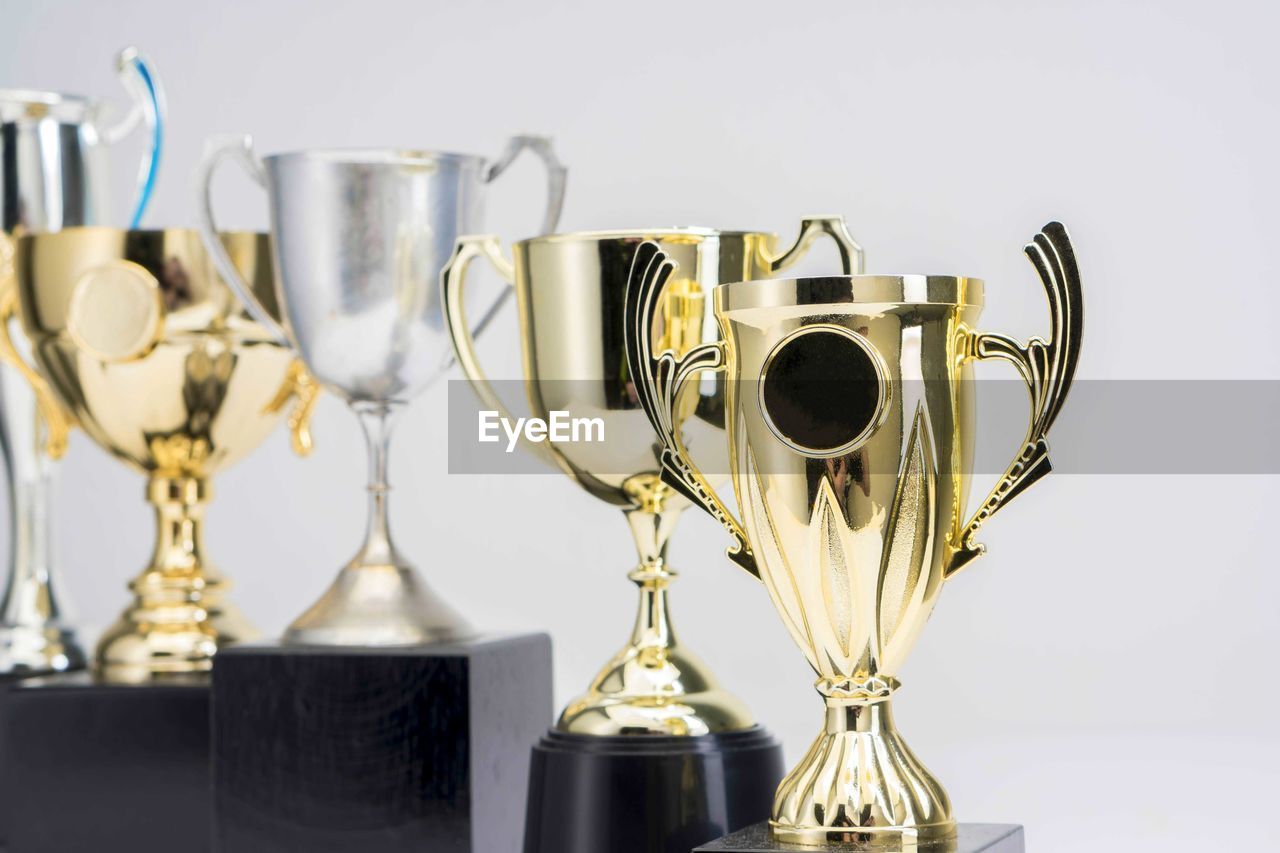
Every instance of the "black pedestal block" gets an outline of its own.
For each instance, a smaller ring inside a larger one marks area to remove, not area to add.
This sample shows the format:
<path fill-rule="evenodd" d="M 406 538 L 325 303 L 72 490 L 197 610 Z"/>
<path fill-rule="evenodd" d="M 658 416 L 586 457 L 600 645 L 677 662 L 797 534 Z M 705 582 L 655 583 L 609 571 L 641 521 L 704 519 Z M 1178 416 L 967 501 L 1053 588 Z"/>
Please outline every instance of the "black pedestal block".
<path fill-rule="evenodd" d="M 0 842 L 9 853 L 69 853 L 74 850 L 101 853 L 206 853 L 210 850 L 209 695 L 208 677 L 161 685 L 119 685 L 94 683 L 86 672 L 26 679 L 0 686 Z"/>
<path fill-rule="evenodd" d="M 523 826 L 530 748 L 552 718 L 551 641 L 544 635 L 525 635 L 428 646 L 374 649 L 242 645 L 221 652 L 215 662 L 213 695 L 215 848 L 220 853 L 426 853 L 498 853 L 518 850 Z"/>
<path fill-rule="evenodd" d="M 759 726 L 747 731 L 690 737 L 644 735 L 604 737 L 549 732 L 533 751 L 524 853 L 687 853 L 693 846 L 769 816 L 774 791 L 784 772 L 779 741 Z"/>
<path fill-rule="evenodd" d="M 1024 834 L 1021 826 L 1002 824 L 958 824 L 955 843 L 919 848 L 922 852 L 935 849 L 942 853 L 1024 853 Z M 772 839 L 767 822 L 762 822 L 710 843 L 695 848 L 694 853 L 779 853 L 786 851 L 821 853 L 822 848 L 784 844 Z M 833 845 L 828 849 L 833 852 L 850 850 L 848 846 Z"/>

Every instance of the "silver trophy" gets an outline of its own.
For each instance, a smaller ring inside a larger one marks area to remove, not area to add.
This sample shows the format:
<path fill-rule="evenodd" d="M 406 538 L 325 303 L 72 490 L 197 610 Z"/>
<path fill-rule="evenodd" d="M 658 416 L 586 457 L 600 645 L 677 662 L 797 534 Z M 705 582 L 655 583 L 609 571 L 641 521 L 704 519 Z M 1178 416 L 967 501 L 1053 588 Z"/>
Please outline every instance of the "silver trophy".
<path fill-rule="evenodd" d="M 472 632 L 467 623 L 426 586 L 392 542 L 387 521 L 387 453 L 394 416 L 448 366 L 450 346 L 441 307 L 439 277 L 459 235 L 481 231 L 484 189 L 526 149 L 540 157 L 548 171 L 548 196 L 542 231 L 554 230 L 563 201 L 566 174 L 546 138 L 517 135 L 494 162 L 478 156 L 410 150 L 316 150 L 257 157 L 247 136 L 210 147 L 202 167 L 200 215 L 205 242 L 224 279 L 234 288 L 253 317 L 295 350 L 313 376 L 326 388 L 346 400 L 362 424 L 369 445 L 369 521 L 364 545 L 320 599 L 285 631 L 285 642 L 320 645 L 405 645 L 464 638 Z M 210 198 L 210 182 L 219 163 L 228 157 L 239 162 L 268 193 L 278 303 L 286 320 L 284 328 L 254 298 L 217 238 Z M 504 290 L 476 327 L 484 326 L 510 290 Z"/>
<path fill-rule="evenodd" d="M 13 238 L 19 234 L 50 231 L 73 226 L 109 224 L 107 153 L 109 146 L 142 125 L 150 136 L 140 167 L 136 199 L 131 214 L 131 227 L 137 226 L 152 194 L 161 154 L 165 106 L 162 90 L 152 65 L 132 47 L 117 56 L 117 69 L 134 102 L 126 114 L 113 116 L 110 106 L 88 98 L 52 92 L 0 89 L 0 213 L 4 230 L 0 237 L 0 299 L 14 299 L 12 280 Z M 0 676 L 82 668 L 86 658 L 58 600 L 51 546 L 50 499 L 54 459 L 65 449 L 65 435 L 57 426 L 60 412 L 38 414 L 36 400 L 28 382 L 7 364 L 0 368 L 0 442 L 8 475 L 10 507 L 10 565 L 0 612 Z M 23 335 L 11 336 L 18 346 L 23 346 Z"/>

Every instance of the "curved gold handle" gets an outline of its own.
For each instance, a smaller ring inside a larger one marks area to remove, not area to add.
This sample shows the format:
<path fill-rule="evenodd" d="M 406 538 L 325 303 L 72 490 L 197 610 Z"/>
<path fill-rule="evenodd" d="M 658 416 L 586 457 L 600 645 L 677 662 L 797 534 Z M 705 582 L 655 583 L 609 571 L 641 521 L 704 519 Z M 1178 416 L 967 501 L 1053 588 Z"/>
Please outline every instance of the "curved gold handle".
<path fill-rule="evenodd" d="M 266 413 L 276 413 L 286 406 L 291 399 L 297 398 L 286 418 L 291 437 L 291 445 L 295 454 L 301 457 L 309 456 L 315 446 L 310 428 L 312 415 L 321 390 L 319 383 L 311 376 L 301 361 L 295 359 L 291 363 L 281 388 L 265 408 Z"/>
<path fill-rule="evenodd" d="M 13 239 L 6 234 L 0 234 L 0 358 L 10 363 L 30 384 L 35 395 L 38 413 L 44 425 L 44 450 L 51 459 L 61 458 L 66 452 L 69 431 L 72 424 L 70 418 L 58 402 L 44 377 L 25 361 L 15 346 L 11 337 L 10 327 L 19 310 L 15 264 L 15 249 Z"/>
<path fill-rule="evenodd" d="M 684 444 L 677 411 L 681 392 L 691 377 L 703 370 L 725 370 L 727 354 L 724 341 L 702 343 L 679 356 L 669 348 L 654 354 L 652 342 L 652 330 L 661 307 L 660 295 L 678 265 L 653 241 L 645 241 L 638 248 L 633 260 L 627 286 L 625 340 L 629 368 L 637 395 L 662 444 L 661 477 L 663 482 L 702 508 L 718 521 L 735 541 L 726 553 L 730 560 L 757 578 L 760 574 L 742 527 L 694 464 Z"/>
<path fill-rule="evenodd" d="M 806 217 L 802 219 L 800 233 L 791 247 L 777 255 L 764 258 L 765 265 L 772 272 L 782 271 L 800 260 L 819 236 L 826 234 L 835 242 L 841 258 L 842 273 L 846 275 L 857 275 L 862 273 L 864 268 L 864 251 L 851 235 L 843 215 Z"/>
<path fill-rule="evenodd" d="M 471 235 L 458 238 L 453 254 L 441 272 L 442 309 L 457 360 L 472 388 L 484 406 L 512 422 L 516 420 L 495 392 L 480 363 L 475 348 L 474 336 L 477 330 L 469 325 L 465 308 L 464 291 L 467 271 L 472 261 L 479 257 L 487 257 L 508 287 L 515 284 L 515 271 L 513 265 L 503 256 L 499 239 L 493 235 Z M 522 447 L 537 456 L 558 465 L 558 461 L 545 445 L 529 441 L 522 432 L 520 442 Z"/>
<path fill-rule="evenodd" d="M 1009 500 L 1049 473 L 1052 467 L 1048 455 L 1047 434 L 1067 396 L 1077 366 L 1082 336 L 1083 304 L 1079 273 L 1074 250 L 1066 229 L 1061 223 L 1051 222 L 1023 249 L 1038 272 L 1046 292 L 1051 312 L 1051 332 L 1049 341 L 1033 337 L 1025 345 L 1005 335 L 981 332 L 973 337 L 970 355 L 979 359 L 1003 359 L 1012 363 L 1027 384 L 1031 403 L 1030 425 L 1022 448 L 981 506 L 963 529 L 945 573 L 949 578 L 986 550 L 973 540 L 978 528 Z"/>

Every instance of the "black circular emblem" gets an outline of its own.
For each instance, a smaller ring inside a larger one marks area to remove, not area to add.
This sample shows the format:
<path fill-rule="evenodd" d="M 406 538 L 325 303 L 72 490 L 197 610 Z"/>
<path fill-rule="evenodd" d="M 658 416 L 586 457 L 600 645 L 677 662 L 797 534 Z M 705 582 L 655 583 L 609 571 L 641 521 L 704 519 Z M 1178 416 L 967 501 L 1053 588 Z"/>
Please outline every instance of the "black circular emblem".
<path fill-rule="evenodd" d="M 879 422 L 887 397 L 887 390 L 880 360 L 861 336 L 840 327 L 806 327 L 784 339 L 766 359 L 760 393 L 761 404 L 770 427 L 778 437 L 793 448 L 807 455 L 832 456 L 851 450 L 869 436 Z"/>

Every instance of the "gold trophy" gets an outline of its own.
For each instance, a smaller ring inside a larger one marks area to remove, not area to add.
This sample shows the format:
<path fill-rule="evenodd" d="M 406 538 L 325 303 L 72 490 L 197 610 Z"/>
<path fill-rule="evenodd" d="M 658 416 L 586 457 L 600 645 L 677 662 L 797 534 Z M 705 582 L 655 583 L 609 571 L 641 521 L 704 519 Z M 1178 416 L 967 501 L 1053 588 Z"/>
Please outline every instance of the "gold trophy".
<path fill-rule="evenodd" d="M 1074 253 L 1064 226 L 1052 222 L 1025 248 L 1044 285 L 1051 309 L 1051 338 L 1021 343 L 1004 335 L 975 331 L 984 291 L 981 281 L 964 277 L 863 275 L 729 283 L 714 290 L 714 310 L 724 337 L 680 351 L 653 340 L 650 329 L 666 309 L 664 293 L 678 277 L 681 260 L 655 242 L 637 252 L 629 286 L 627 340 L 631 375 L 662 445 L 662 483 L 715 516 L 734 539 L 729 559 L 763 581 L 786 626 L 818 675 L 816 687 L 826 703 L 826 728 L 776 791 L 770 824 L 776 843 L 895 850 L 954 845 L 955 825 L 948 796 L 895 730 L 890 705 L 898 672 L 948 579 L 984 551 L 974 540 L 979 527 L 1007 501 L 1050 471 L 1046 435 L 1066 396 L 1079 358 L 1083 302 Z M 995 358 L 1011 362 L 1029 387 L 1031 425 L 1016 458 L 971 519 L 964 516 L 974 445 L 973 360 Z M 736 519 L 688 454 L 682 392 L 707 370 L 724 372 L 729 465 L 742 521 Z"/>
<path fill-rule="evenodd" d="M 628 751 L 649 742 L 669 752 L 701 745 L 702 755 L 716 752 L 727 735 L 762 731 L 742 702 L 722 688 L 703 662 L 677 641 L 668 610 L 668 586 L 675 575 L 667 556 L 668 542 L 679 514 L 689 505 L 688 497 L 660 481 L 657 447 L 634 391 L 623 342 L 627 280 L 637 248 L 651 240 L 680 262 L 683 273 L 661 294 L 662 316 L 652 326 L 660 347 L 682 351 L 718 337 L 715 321 L 705 309 L 705 293 L 720 282 L 772 275 L 799 260 L 822 234 L 833 237 L 847 272 L 857 272 L 861 253 L 839 216 L 805 220 L 795 245 L 779 252 L 775 234 L 694 228 L 554 234 L 515 243 L 514 263 L 507 261 L 495 236 L 462 237 L 442 277 L 445 313 L 460 364 L 486 409 L 507 413 L 477 359 L 464 306 L 465 274 L 472 259 L 486 256 L 517 295 L 527 397 L 533 416 L 547 419 L 554 412 L 602 419 L 605 443 L 525 444 L 592 494 L 626 514 L 640 559 L 627 577 L 639 587 L 639 608 L 630 639 L 597 674 L 585 693 L 571 701 L 534 755 L 526 852 L 602 849 L 607 836 L 594 837 L 584 812 L 597 814 L 601 833 L 618 832 L 623 813 L 602 800 L 570 802 L 575 773 L 568 755 L 598 751 L 604 738 L 629 738 Z M 726 807 L 706 804 L 707 791 L 689 795 L 684 814 L 669 816 L 673 826 L 659 825 L 669 817 L 624 806 L 642 834 L 665 833 L 679 841 L 679 826 L 701 821 L 713 829 Z M 723 386 L 714 384 L 681 400 L 707 447 L 723 446 Z M 764 817 L 768 796 L 782 769 L 775 739 L 770 736 L 756 745 L 777 764 L 773 775 L 751 781 L 760 797 L 731 789 L 722 795 L 752 821 Z M 679 780 L 664 782 L 656 772 L 639 770 L 661 790 L 679 790 Z"/>
<path fill-rule="evenodd" d="M 268 435 L 295 394 L 298 400 L 289 417 L 296 452 L 304 453 L 311 447 L 307 424 L 316 388 L 289 353 L 243 312 L 232 293 L 219 278 L 195 230 L 131 231 L 105 227 L 78 227 L 19 239 L 14 273 L 0 303 L 0 350 L 34 385 L 48 429 L 48 446 L 55 455 L 64 447 L 69 424 L 76 423 L 105 450 L 149 476 L 146 498 L 155 507 L 158 530 L 152 561 L 129 586 L 135 599 L 98 643 L 94 669 L 108 681 L 144 681 L 152 676 L 206 672 L 218 647 L 256 634 L 224 596 L 227 583 L 204 559 L 203 522 L 212 474 L 248 453 Z M 265 305 L 276 306 L 267 239 L 265 234 L 227 233 L 221 236 L 233 260 Z M 30 341 L 35 368 L 22 361 L 6 329 L 16 312 Z"/>

